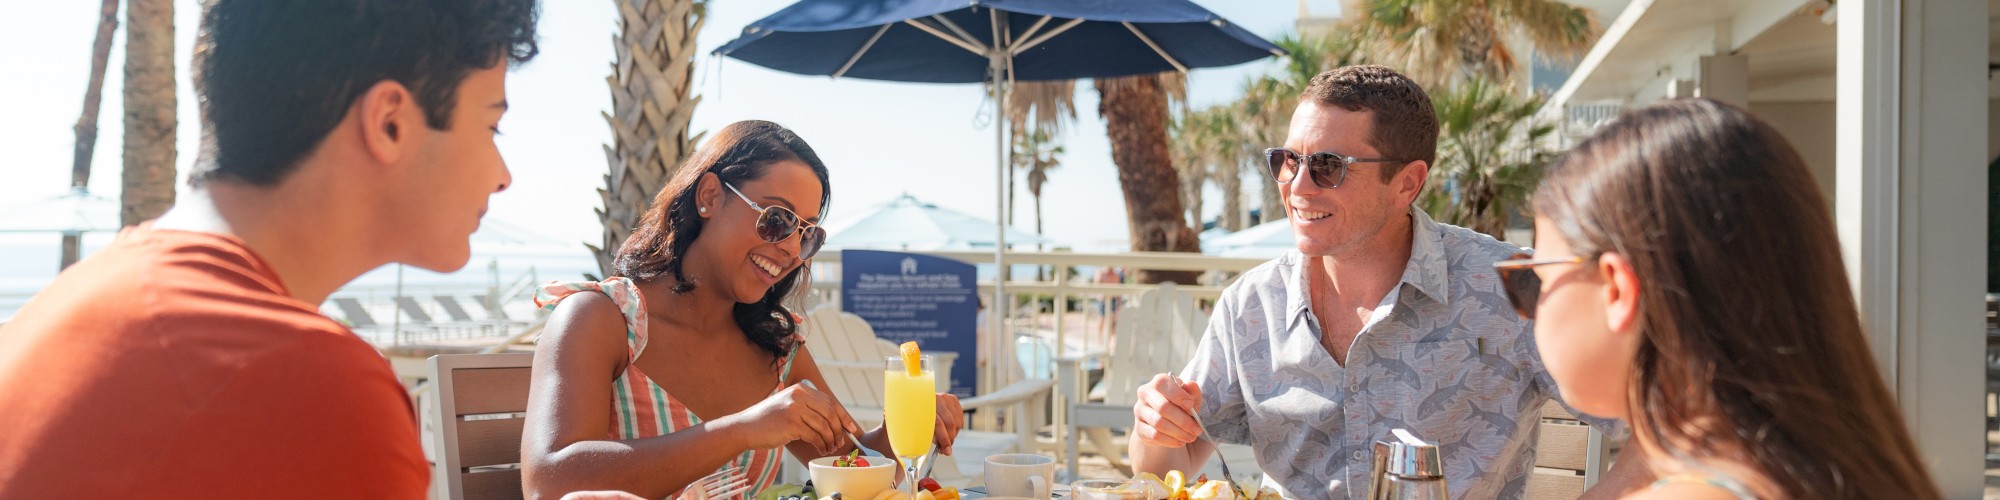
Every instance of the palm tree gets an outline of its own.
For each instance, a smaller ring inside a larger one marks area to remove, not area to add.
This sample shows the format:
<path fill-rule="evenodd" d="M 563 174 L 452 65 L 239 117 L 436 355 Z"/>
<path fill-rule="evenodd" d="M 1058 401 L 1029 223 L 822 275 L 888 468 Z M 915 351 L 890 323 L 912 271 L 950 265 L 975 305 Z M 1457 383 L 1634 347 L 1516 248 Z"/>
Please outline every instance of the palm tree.
<path fill-rule="evenodd" d="M 100 19 L 93 46 L 92 64 L 81 114 L 73 129 L 75 136 L 71 184 L 72 189 L 85 188 L 88 182 L 93 160 L 98 129 L 97 124 L 101 102 L 103 82 L 107 67 L 112 41 L 117 25 L 118 0 L 102 0 L 100 10 Z M 64 233 L 61 242 L 60 268 L 65 269 L 80 259 L 80 233 Z"/>
<path fill-rule="evenodd" d="M 1169 124 L 1169 134 L 1171 138 L 1169 150 L 1174 168 L 1179 176 L 1181 197 L 1188 223 L 1197 230 L 1201 228 L 1204 201 L 1201 188 L 1208 182 L 1210 174 L 1203 144 L 1211 139 L 1203 135 L 1207 132 L 1199 123 L 1208 109 L 1198 110 L 1178 113 Z"/>
<path fill-rule="evenodd" d="M 1042 198 L 1043 188 L 1048 180 L 1048 172 L 1061 166 L 1061 157 L 1065 152 L 1065 148 L 1049 130 L 1036 126 L 1027 130 L 1015 129 L 1012 159 L 1014 168 L 1025 171 L 1028 189 L 1034 200 L 1035 233 L 1040 236 L 1044 232 Z"/>
<path fill-rule="evenodd" d="M 1076 118 L 1074 102 L 1075 80 L 1013 82 L 1008 102 L 1007 116 L 1012 150 L 1009 161 L 1014 169 L 1028 171 L 1031 194 L 1035 197 L 1036 232 L 1039 236 L 1042 232 L 1040 186 L 1047 181 L 1046 169 L 1036 166 L 1035 160 L 1046 146 L 1054 146 L 1047 169 L 1060 165 L 1052 157 L 1063 153 L 1060 144 L 1052 141 Z M 1009 225 L 1013 223 L 1014 190 L 1012 185 L 1014 174 L 1010 171 L 1007 204 L 1009 208 L 1004 223 Z"/>
<path fill-rule="evenodd" d="M 124 105 L 123 180 L 121 223 L 128 226 L 155 218 L 173 205 L 175 194 L 176 83 L 174 79 L 174 48 L 173 5 L 171 0 L 128 0 L 128 21 L 123 100 Z"/>
<path fill-rule="evenodd" d="M 1437 95 L 1433 99 L 1441 130 L 1439 145 L 1438 167 L 1431 170 L 1428 189 L 1420 197 L 1420 206 L 1438 220 L 1470 228 L 1503 239 L 1509 216 L 1521 209 L 1555 154 L 1535 146 L 1555 130 L 1554 124 L 1535 122 L 1534 117 L 1542 102 L 1540 98 L 1522 98 L 1485 79 L 1472 79 Z"/>
<path fill-rule="evenodd" d="M 1104 118 L 1126 205 L 1131 248 L 1136 251 L 1199 252 L 1198 236 L 1182 217 L 1183 203 L 1177 193 L 1181 185 L 1168 145 L 1169 100 L 1184 101 L 1185 85 L 1183 75 L 1176 73 L 1095 79 L 1093 83 L 1100 96 L 1099 114 Z M 1198 272 L 1141 270 L 1137 275 L 1140 283 L 1176 282 L 1194 283 Z"/>
<path fill-rule="evenodd" d="M 1356 14 L 1343 25 L 1365 44 L 1364 50 L 1379 62 L 1398 69 L 1429 88 L 1448 87 L 1451 82 L 1480 76 L 1498 82 L 1510 82 L 1519 62 L 1510 40 L 1524 39 L 1536 50 L 1553 55 L 1575 57 L 1588 48 L 1598 31 L 1588 10 L 1555 0 L 1348 0 L 1342 11 Z"/>
<path fill-rule="evenodd" d="M 701 97 L 691 95 L 697 33 L 705 22 L 706 0 L 616 0 L 620 16 L 620 34 L 614 45 L 615 61 L 607 81 L 612 94 L 613 111 L 604 115 L 613 132 L 613 144 L 606 147 L 609 171 L 604 177 L 605 187 L 598 191 L 605 208 L 596 212 L 605 230 L 600 245 L 585 244 L 598 259 L 601 272 L 610 276 L 618 247 L 629 237 L 636 222 L 700 140 L 701 134 L 690 134 L 688 124 Z"/>
<path fill-rule="evenodd" d="M 1236 117 L 1236 108 L 1229 103 L 1181 113 L 1172 124 L 1173 139 L 1171 148 L 1176 168 L 1181 175 L 1184 203 L 1188 209 L 1190 224 L 1196 228 L 1202 227 L 1203 189 L 1210 182 L 1215 183 L 1223 195 L 1219 226 L 1229 232 L 1243 229 L 1245 212 L 1241 195 L 1241 170 L 1246 165 L 1247 143 L 1243 138 L 1242 128 Z"/>

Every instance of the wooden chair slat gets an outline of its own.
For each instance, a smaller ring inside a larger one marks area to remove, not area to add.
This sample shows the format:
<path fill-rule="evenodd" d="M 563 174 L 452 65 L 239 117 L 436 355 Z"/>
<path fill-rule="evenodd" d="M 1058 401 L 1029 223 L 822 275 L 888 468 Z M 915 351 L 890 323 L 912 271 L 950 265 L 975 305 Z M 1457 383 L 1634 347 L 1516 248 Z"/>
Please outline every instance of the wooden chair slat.
<path fill-rule="evenodd" d="M 526 410 L 531 370 L 527 367 L 512 368 L 485 368 L 456 370 L 454 396 L 456 401 L 455 416 L 483 414 L 521 412 Z"/>
<path fill-rule="evenodd" d="M 460 467 L 477 467 L 520 463 L 520 444 L 523 428 L 524 418 L 508 418 L 504 419 L 458 421 L 458 435 L 460 446 Z"/>
<path fill-rule="evenodd" d="M 1529 476 L 1524 497 L 1531 500 L 1572 500 L 1580 497 L 1584 489 L 1585 480 L 1583 476 L 1572 471 L 1537 468 Z"/>
<path fill-rule="evenodd" d="M 1542 405 L 1541 412 L 1541 418 L 1549 419 L 1572 420 L 1579 420 L 1576 416 L 1567 411 L 1562 405 L 1552 401 Z"/>
<path fill-rule="evenodd" d="M 514 500 L 523 499 L 521 471 L 517 469 L 509 469 L 466 473 L 461 475 L 464 488 L 462 498 L 466 500 Z"/>
<path fill-rule="evenodd" d="M 1536 448 L 1536 465 L 1542 467 L 1580 471 L 1585 468 L 1590 428 L 1583 425 L 1549 423 L 1541 423 L 1540 433 Z"/>

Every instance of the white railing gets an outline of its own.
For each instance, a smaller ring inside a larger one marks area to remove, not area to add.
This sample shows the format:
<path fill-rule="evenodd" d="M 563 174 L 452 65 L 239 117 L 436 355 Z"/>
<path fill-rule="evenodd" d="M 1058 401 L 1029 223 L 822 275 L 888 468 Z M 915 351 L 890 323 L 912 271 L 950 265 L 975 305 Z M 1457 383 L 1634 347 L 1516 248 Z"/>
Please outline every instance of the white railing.
<path fill-rule="evenodd" d="M 1583 103 L 1568 103 L 1563 106 L 1564 115 L 1561 128 L 1563 133 L 1571 138 L 1588 137 L 1601 127 L 1619 116 L 1624 111 L 1624 104 L 1619 101 L 1600 101 Z"/>
<path fill-rule="evenodd" d="M 421 344 L 450 340 L 460 343 L 475 343 L 488 339 L 496 341 L 514 336 L 543 315 L 529 302 L 540 279 L 532 267 L 528 271 L 504 283 L 496 275 L 490 283 L 458 282 L 415 282 L 400 284 L 351 285 L 337 290 L 322 307 L 326 314 L 346 323 L 357 334 L 380 347 L 394 347 L 412 343 Z M 375 324 L 361 325 L 335 304 L 340 299 L 353 299 Z M 475 320 L 469 322 L 455 320 L 436 297 L 452 297 L 459 308 Z M 422 313 L 433 319 L 430 323 L 416 322 L 396 301 L 398 297 L 410 299 Z M 499 308 L 503 314 L 494 314 L 494 308 Z"/>
<path fill-rule="evenodd" d="M 979 387 L 982 393 L 1003 387 L 1023 377 L 1053 377 L 1057 358 L 1089 358 L 1109 352 L 1111 328 L 1103 311 L 1117 311 L 1116 305 L 1157 286 L 1135 283 L 1129 271 L 1120 283 L 1097 283 L 1092 272 L 1107 267 L 1127 270 L 1194 271 L 1202 274 L 1197 284 L 1178 286 L 1207 307 L 1241 273 L 1264 263 L 1265 259 L 1220 257 L 1189 253 L 1141 252 L 1102 254 L 1060 252 L 1010 252 L 1005 256 L 1010 268 L 1022 266 L 1038 267 L 1042 272 L 1016 272 L 1004 287 L 1010 300 L 1000 301 L 1005 320 L 1002 335 L 984 334 L 992 326 L 982 323 L 979 344 L 985 360 L 971 360 L 980 364 Z M 797 307 L 802 311 L 823 305 L 840 306 L 840 251 L 828 249 L 815 257 L 814 281 L 810 292 Z M 969 251 L 916 251 L 911 253 L 947 258 L 990 267 L 994 261 L 993 252 Z M 993 283 L 984 279 L 977 285 L 983 301 L 992 305 Z M 1052 401 L 1057 423 L 1063 421 L 1060 401 Z M 1030 354 L 1026 368 L 1020 368 L 1019 355 L 1024 348 Z M 1083 307 L 1072 309 L 1072 301 Z"/>

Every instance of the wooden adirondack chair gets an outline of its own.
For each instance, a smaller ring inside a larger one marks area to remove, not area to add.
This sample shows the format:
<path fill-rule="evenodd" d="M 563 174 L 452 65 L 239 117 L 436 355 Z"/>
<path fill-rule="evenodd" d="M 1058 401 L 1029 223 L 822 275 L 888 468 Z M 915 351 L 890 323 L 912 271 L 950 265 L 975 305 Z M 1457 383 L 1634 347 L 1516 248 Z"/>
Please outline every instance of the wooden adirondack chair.
<path fill-rule="evenodd" d="M 897 346 L 877 337 L 871 327 L 861 317 L 829 307 L 821 307 L 808 314 L 805 323 L 807 346 L 834 394 L 862 427 L 871 428 L 880 425 L 882 418 L 885 358 L 898 355 Z M 968 429 L 961 432 L 954 446 L 954 453 L 967 459 L 963 462 L 940 454 L 931 473 L 945 486 L 965 486 L 976 477 L 986 455 L 1018 450 L 1021 442 L 1032 440 L 1042 409 L 1042 403 L 1055 383 L 1047 380 L 1024 380 L 982 396 L 960 400 L 966 410 L 980 409 L 982 413 L 1012 411 L 1012 430 L 1007 432 Z M 933 369 L 940 373 L 948 373 L 957 360 L 957 353 L 934 352 Z M 787 460 L 787 481 L 803 481 L 804 473 L 793 461 Z M 941 377 L 939 392 L 947 391 L 949 382 Z M 973 466 L 970 470 L 960 464 Z"/>
<path fill-rule="evenodd" d="M 1085 434 L 1095 443 L 1100 454 L 1108 459 L 1114 467 L 1126 468 L 1122 458 L 1124 450 L 1112 443 L 1109 428 L 1130 428 L 1137 389 L 1161 373 L 1179 373 L 1191 357 L 1208 323 L 1209 314 L 1198 306 L 1192 295 L 1180 290 L 1172 283 L 1163 283 L 1156 288 L 1142 293 L 1119 313 L 1112 353 L 1101 360 L 1104 371 L 1102 382 L 1104 401 L 1089 401 L 1090 388 L 1084 386 L 1081 366 L 1086 358 L 1070 357 L 1059 360 L 1058 383 L 1069 410 L 1064 445 L 1071 477 L 1076 477 L 1080 441 Z M 1249 482 L 1261 472 L 1247 446 L 1223 445 L 1217 453 L 1230 464 L 1238 480 Z M 1212 462 L 1203 469 L 1212 478 L 1221 478 L 1219 467 Z"/>

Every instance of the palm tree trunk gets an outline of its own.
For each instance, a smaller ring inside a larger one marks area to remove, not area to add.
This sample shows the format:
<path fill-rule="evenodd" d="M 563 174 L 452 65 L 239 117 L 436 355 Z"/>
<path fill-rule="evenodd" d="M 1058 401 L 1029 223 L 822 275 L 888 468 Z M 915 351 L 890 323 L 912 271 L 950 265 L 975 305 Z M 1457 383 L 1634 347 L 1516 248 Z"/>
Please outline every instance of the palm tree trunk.
<path fill-rule="evenodd" d="M 92 67 L 80 118 L 73 128 L 76 139 L 74 148 L 71 187 L 85 187 L 88 182 L 97 134 L 97 125 L 102 94 L 103 81 L 106 73 L 112 40 L 117 26 L 118 0 L 104 0 L 101 6 L 100 21 L 93 47 Z"/>
<path fill-rule="evenodd" d="M 1177 193 L 1180 183 L 1169 154 L 1166 124 L 1168 115 L 1166 95 L 1156 76 L 1145 76 L 1095 80 L 1094 84 L 1100 95 L 1100 115 L 1104 118 L 1126 205 L 1132 249 L 1136 251 L 1164 251 L 1199 252 L 1198 236 L 1182 220 L 1182 203 Z M 1174 282 L 1192 284 L 1198 276 L 1196 272 L 1139 270 L 1137 277 L 1140 283 Z"/>
<path fill-rule="evenodd" d="M 1285 210 L 1278 186 L 1267 170 L 1259 166 L 1258 170 L 1262 179 L 1262 190 L 1259 223 L 1264 223 L 1281 220 L 1285 217 Z"/>
<path fill-rule="evenodd" d="M 1184 167 L 1179 172 L 1181 176 L 1181 188 L 1180 195 L 1186 211 L 1187 220 L 1190 227 L 1198 232 L 1202 226 L 1203 201 L 1202 190 L 1207 179 L 1198 160 L 1189 159 L 1180 164 Z"/>
<path fill-rule="evenodd" d="M 1217 175 L 1223 194 L 1223 210 L 1220 222 L 1220 226 L 1226 230 L 1232 232 L 1243 229 L 1244 212 L 1241 191 L 1240 162 L 1233 158 L 1227 158 L 1222 161 Z"/>
<path fill-rule="evenodd" d="M 1045 237 L 1043 220 L 1042 199 L 1040 192 L 1033 192 L 1033 197 L 1035 224 L 1035 232 L 1038 237 Z M 1046 266 L 1037 268 L 1037 281 L 1046 281 L 1047 277 L 1044 272 Z M 1038 251 L 1046 251 L 1044 250 L 1038 245 Z"/>
<path fill-rule="evenodd" d="M 93 45 L 92 68 L 86 90 L 81 116 L 73 128 L 75 136 L 72 171 L 71 188 L 81 188 L 87 186 L 91 169 L 98 129 L 97 125 L 102 94 L 103 81 L 107 68 L 112 39 L 118 24 L 117 18 L 118 0 L 104 0 L 101 5 L 100 21 Z M 61 238 L 61 253 L 59 259 L 59 269 L 65 269 L 80 259 L 80 233 L 64 233 Z"/>
<path fill-rule="evenodd" d="M 604 188 L 598 190 L 605 209 L 596 211 L 605 231 L 600 245 L 585 244 L 598 259 L 603 277 L 613 274 L 613 258 L 653 199 L 691 152 L 700 137 L 689 133 L 688 123 L 701 98 L 691 95 L 696 37 L 705 20 L 706 1 L 689 0 L 615 0 L 620 14 L 620 34 L 614 46 L 615 60 L 607 82 L 612 94 L 613 112 L 604 115 L 613 132 L 613 143 L 605 148 L 608 164 Z"/>
<path fill-rule="evenodd" d="M 1016 217 L 1014 207 L 1017 207 L 1016 200 L 1016 180 L 1018 176 L 1018 169 L 1009 168 L 1007 172 L 1007 200 L 1006 205 L 1008 209 L 1005 217 L 1004 224 L 1010 227 L 1014 225 Z"/>
<path fill-rule="evenodd" d="M 171 0 L 128 0 L 128 21 L 124 91 L 123 185 L 121 223 L 128 226 L 155 218 L 172 206 L 175 198 L 175 149 L 177 100 L 174 67 L 173 6 Z"/>

